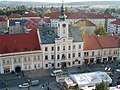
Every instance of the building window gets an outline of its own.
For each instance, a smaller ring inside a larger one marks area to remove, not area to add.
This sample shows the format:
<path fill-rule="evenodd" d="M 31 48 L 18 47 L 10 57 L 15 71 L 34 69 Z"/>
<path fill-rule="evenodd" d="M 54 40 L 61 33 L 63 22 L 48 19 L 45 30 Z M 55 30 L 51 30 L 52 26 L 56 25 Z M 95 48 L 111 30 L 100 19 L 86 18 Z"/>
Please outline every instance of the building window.
<path fill-rule="evenodd" d="M 75 57 L 75 53 L 73 53 L 73 57 Z"/>
<path fill-rule="evenodd" d="M 81 49 L 81 45 L 79 45 L 79 49 Z"/>
<path fill-rule="evenodd" d="M 24 61 L 26 61 L 26 57 L 24 57 Z"/>
<path fill-rule="evenodd" d="M 28 68 L 30 69 L 31 68 L 29 64 Z"/>
<path fill-rule="evenodd" d="M 51 59 L 54 59 L 54 55 L 51 55 Z"/>
<path fill-rule="evenodd" d="M 18 62 L 20 62 L 20 58 L 18 58 Z"/>
<path fill-rule="evenodd" d="M 4 59 L 3 62 L 4 65 L 6 63 Z"/>
<path fill-rule="evenodd" d="M 45 55 L 45 60 L 48 60 L 48 55 Z"/>
<path fill-rule="evenodd" d="M 10 63 L 8 59 L 7 62 L 8 65 Z"/>
<path fill-rule="evenodd" d="M 28 61 L 30 61 L 30 57 L 28 57 Z"/>
<path fill-rule="evenodd" d="M 68 54 L 68 58 L 71 58 L 71 54 Z"/>
<path fill-rule="evenodd" d="M 45 47 L 45 51 L 48 51 L 48 49 L 49 48 Z"/>
<path fill-rule="evenodd" d="M 57 50 L 58 51 L 60 51 L 60 47 L 58 45 Z"/>
<path fill-rule="evenodd" d="M 40 67 L 40 64 L 38 64 L 38 67 Z"/>
<path fill-rule="evenodd" d="M 80 61 L 78 61 L 78 64 L 80 64 Z"/>
<path fill-rule="evenodd" d="M 54 47 L 51 47 L 51 51 L 54 51 Z"/>
<path fill-rule="evenodd" d="M 106 55 L 106 51 L 104 51 L 104 55 Z"/>
<path fill-rule="evenodd" d="M 37 68 L 36 65 L 37 64 L 34 64 L 34 68 Z"/>
<path fill-rule="evenodd" d="M 94 56 L 94 52 L 92 52 L 92 56 Z"/>
<path fill-rule="evenodd" d="M 75 45 L 73 45 L 73 49 L 75 49 Z"/>
<path fill-rule="evenodd" d="M 14 60 L 15 64 L 17 60 L 16 61 L 16 57 Z"/>
<path fill-rule="evenodd" d="M 57 58 L 58 59 L 60 59 L 60 55 L 58 53 Z"/>
<path fill-rule="evenodd" d="M 36 60 L 36 56 L 34 56 L 34 60 Z"/>
<path fill-rule="evenodd" d="M 71 46 L 69 44 L 69 50 L 71 50 Z"/>
<path fill-rule="evenodd" d="M 75 64 L 74 60 L 73 63 L 72 61 L 73 65 Z"/>
<path fill-rule="evenodd" d="M 69 61 L 68 63 L 69 67 L 71 64 Z"/>
<path fill-rule="evenodd" d="M 63 50 L 65 50 L 65 46 L 63 46 Z"/>
<path fill-rule="evenodd" d="M 59 67 L 60 66 L 58 62 L 57 66 Z"/>
<path fill-rule="evenodd" d="M 40 56 L 36 57 L 39 59 L 37 60 L 40 60 Z"/>
<path fill-rule="evenodd" d="M 48 64 L 46 64 L 46 67 L 48 67 Z"/>
<path fill-rule="evenodd" d="M 88 52 L 84 52 L 84 56 L 89 56 L 89 53 Z"/>
<path fill-rule="evenodd" d="M 109 50 L 109 55 L 111 55 L 111 50 Z"/>
<path fill-rule="evenodd" d="M 81 53 L 79 51 L 78 56 L 79 57 L 81 57 Z"/>
<path fill-rule="evenodd" d="M 98 56 L 100 56 L 100 51 L 98 51 Z"/>
<path fill-rule="evenodd" d="M 54 63 L 52 63 L 52 67 L 54 67 Z"/>

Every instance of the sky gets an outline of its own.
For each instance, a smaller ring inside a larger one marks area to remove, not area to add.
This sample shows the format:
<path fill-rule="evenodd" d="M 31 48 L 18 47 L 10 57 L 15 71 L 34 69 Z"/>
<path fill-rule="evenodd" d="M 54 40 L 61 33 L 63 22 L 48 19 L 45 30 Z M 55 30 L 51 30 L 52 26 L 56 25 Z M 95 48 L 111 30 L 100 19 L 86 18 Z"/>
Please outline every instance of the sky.
<path fill-rule="evenodd" d="M 30 1 L 34 2 L 32 1 L 37 2 L 48 2 L 57 3 L 61 3 L 63 1 L 61 0 L 0 0 L 1 1 L 27 1 L 32 2 Z M 90 1 L 116 1 L 114 0 L 64 0 L 65 4 L 67 2 L 77 2 Z M 118 0 L 118 1 L 119 1 L 120 0 Z"/>

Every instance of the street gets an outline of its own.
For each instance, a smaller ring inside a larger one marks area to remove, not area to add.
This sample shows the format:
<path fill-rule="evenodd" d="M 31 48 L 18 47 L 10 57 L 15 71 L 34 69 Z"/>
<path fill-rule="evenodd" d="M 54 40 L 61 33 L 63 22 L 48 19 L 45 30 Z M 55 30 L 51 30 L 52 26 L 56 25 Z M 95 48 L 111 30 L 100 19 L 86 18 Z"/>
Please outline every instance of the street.
<path fill-rule="evenodd" d="M 32 72 L 32 71 L 23 72 L 25 73 L 25 77 L 18 78 L 20 77 L 13 74 L 12 76 L 10 73 L 10 75 L 12 79 L 11 80 L 9 76 L 8 75 L 8 74 L 3 75 L 0 81 L 0 90 L 5 90 L 5 87 L 8 87 L 9 89 L 10 90 L 48 90 L 48 86 L 50 89 L 51 90 L 62 90 L 58 88 L 57 85 L 56 79 L 55 77 L 51 77 L 50 74 L 53 71 L 49 70 L 44 70 L 44 74 L 41 70 L 36 70 Z M 120 77 L 120 73 L 119 72 L 115 72 L 115 69 L 120 67 L 119 66 L 116 62 L 112 62 L 110 63 L 94 64 L 96 63 L 87 65 L 73 67 L 67 68 L 62 68 L 63 71 L 68 73 L 71 74 L 80 73 L 84 73 L 96 71 L 105 71 L 105 69 L 106 67 L 110 69 L 111 69 L 112 74 L 110 74 L 111 79 L 112 77 L 113 82 L 111 86 L 115 86 L 115 85 L 119 84 Z M 36 79 L 40 81 L 40 85 L 36 86 L 30 86 L 30 88 L 18 88 L 18 85 L 29 81 L 30 80 L 36 80 Z M 44 85 L 47 83 L 49 83 L 49 85 L 47 86 Z M 3 81 L 4 79 L 4 83 L 2 83 Z M 6 84 L 7 82 L 7 86 Z"/>

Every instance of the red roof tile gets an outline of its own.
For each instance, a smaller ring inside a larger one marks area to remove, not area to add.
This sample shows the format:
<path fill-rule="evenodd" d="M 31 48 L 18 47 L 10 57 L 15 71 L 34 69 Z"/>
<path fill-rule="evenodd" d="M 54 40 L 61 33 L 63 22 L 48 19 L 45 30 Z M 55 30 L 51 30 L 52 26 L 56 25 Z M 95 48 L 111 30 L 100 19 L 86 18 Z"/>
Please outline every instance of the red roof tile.
<path fill-rule="evenodd" d="M 84 43 L 84 50 L 92 50 L 99 49 L 112 48 L 117 48 L 118 46 L 118 39 L 116 39 L 116 36 L 108 35 L 98 35 L 98 36 L 94 34 L 90 35 L 82 35 Z"/>
<path fill-rule="evenodd" d="M 20 52 L 29 51 L 40 50 L 39 40 L 38 39 L 37 32 L 32 33 L 30 32 L 31 33 L 19 34 L 10 34 L 0 35 L 0 53 L 5 53 Z"/>
<path fill-rule="evenodd" d="M 88 18 L 95 18 L 93 19 L 102 18 L 115 18 L 109 14 L 105 15 L 106 14 L 102 14 L 88 13 L 75 13 L 67 12 L 69 13 L 65 13 L 67 17 L 67 19 L 75 19 Z M 59 12 L 55 12 L 53 13 L 48 13 L 44 16 L 50 17 L 52 19 L 58 19 L 60 15 L 60 13 Z"/>
<path fill-rule="evenodd" d="M 38 25 L 31 20 L 29 20 L 23 25 L 28 29 L 33 29 L 33 30 L 38 28 Z"/>
<path fill-rule="evenodd" d="M 2 21 L 3 22 L 7 22 L 8 18 L 6 15 L 0 15 L 0 23 Z"/>
<path fill-rule="evenodd" d="M 120 20 L 117 20 L 112 22 L 110 23 L 113 24 L 120 25 Z"/>
<path fill-rule="evenodd" d="M 82 35 L 82 36 L 84 43 L 84 50 L 92 50 L 101 49 L 102 48 L 96 38 L 96 35 L 94 34 L 90 35 Z"/>
<path fill-rule="evenodd" d="M 41 21 L 41 18 L 36 18 L 38 19 L 34 18 L 31 18 L 33 19 L 29 19 L 31 20 L 35 23 L 39 23 L 37 22 Z"/>
<path fill-rule="evenodd" d="M 103 48 L 117 48 L 118 46 L 118 42 L 116 38 L 115 37 L 117 36 L 107 35 L 99 35 L 98 37 L 97 35 L 97 40 L 98 40 L 102 47 Z"/>
<path fill-rule="evenodd" d="M 38 16 L 33 12 L 26 12 L 26 13 L 21 16 L 24 17 L 40 17 Z"/>
<path fill-rule="evenodd" d="M 13 14 L 9 15 L 9 18 L 21 18 L 21 15 L 19 14 Z"/>

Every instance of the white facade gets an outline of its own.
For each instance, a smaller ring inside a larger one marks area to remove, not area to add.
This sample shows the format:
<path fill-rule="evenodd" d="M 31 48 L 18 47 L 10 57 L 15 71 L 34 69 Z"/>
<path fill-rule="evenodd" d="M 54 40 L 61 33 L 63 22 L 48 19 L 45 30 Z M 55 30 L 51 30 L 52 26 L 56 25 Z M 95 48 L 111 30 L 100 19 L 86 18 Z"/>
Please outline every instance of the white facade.
<path fill-rule="evenodd" d="M 42 59 L 42 55 L 41 51 L 30 51 L 26 52 L 21 52 L 15 53 L 1 54 L 0 57 L 1 57 L 0 60 L 0 71 L 1 75 L 3 73 L 8 73 L 12 71 L 17 71 L 15 72 L 19 71 L 23 71 L 22 70 L 24 71 L 26 70 L 41 69 L 42 67 L 42 62 L 43 64 Z"/>
<path fill-rule="evenodd" d="M 115 33 L 120 33 L 120 25 L 114 24 L 110 24 L 110 31 L 108 32 L 112 33 L 117 34 Z"/>
<path fill-rule="evenodd" d="M 83 42 L 76 42 L 72 41 L 75 39 L 72 37 L 68 37 L 68 30 L 69 26 L 68 22 L 64 21 L 58 21 L 57 25 L 58 23 L 57 35 L 60 37 L 55 39 L 55 43 L 51 44 L 41 44 L 43 53 L 43 60 L 44 64 L 43 65 L 45 69 L 53 67 L 57 68 L 70 67 L 78 65 L 82 65 L 83 61 Z"/>
<path fill-rule="evenodd" d="M 94 50 L 84 50 L 84 58 L 85 62 L 83 63 L 87 64 L 91 63 L 95 62 L 93 63 L 98 63 L 107 61 L 116 60 L 118 56 L 118 48 L 103 48 L 105 49 L 100 49 L 96 50 L 98 49 Z"/>

